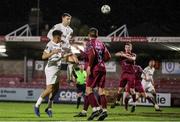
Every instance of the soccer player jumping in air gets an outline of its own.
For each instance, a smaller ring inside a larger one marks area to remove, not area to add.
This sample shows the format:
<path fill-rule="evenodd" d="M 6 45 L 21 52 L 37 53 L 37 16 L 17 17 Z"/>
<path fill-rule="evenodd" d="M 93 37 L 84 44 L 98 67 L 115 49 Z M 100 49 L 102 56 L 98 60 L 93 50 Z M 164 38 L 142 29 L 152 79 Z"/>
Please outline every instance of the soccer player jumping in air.
<path fill-rule="evenodd" d="M 78 60 L 76 55 L 72 54 L 71 48 L 71 44 L 73 32 L 72 28 L 69 26 L 71 21 L 71 17 L 72 18 L 70 14 L 68 13 L 63 13 L 62 18 L 62 22 L 53 26 L 49 32 L 48 31 L 47 37 L 50 39 L 52 39 L 52 32 L 55 30 L 59 30 L 63 33 L 62 34 L 61 40 L 63 41 L 62 48 L 63 49 L 65 53 L 70 53 L 73 55 L 67 56 L 66 62 L 68 60 L 70 60 L 70 59 L 67 58 L 71 58 L 71 60 L 71 62 L 68 62 L 67 73 L 67 80 L 68 82 L 72 82 L 72 77 L 73 77 L 72 73 L 73 65 L 74 61 L 76 63 L 78 63 Z"/>
<path fill-rule="evenodd" d="M 121 57 L 121 59 L 120 63 L 122 71 L 121 74 L 119 84 L 118 91 L 114 102 L 111 106 L 111 108 L 116 108 L 114 107 L 118 104 L 116 103 L 119 102 L 123 95 L 124 87 L 125 89 L 126 84 L 129 84 L 130 87 L 135 87 L 134 86 L 134 79 L 135 79 L 133 66 L 136 59 L 136 54 L 132 53 L 132 44 L 130 43 L 126 43 L 125 46 L 125 52 L 123 52 L 121 51 L 116 53 L 115 56 L 120 57 Z M 132 94 L 133 100 L 134 102 L 136 98 L 135 99 L 135 94 L 132 88 L 131 89 L 131 91 L 133 95 Z"/>
<path fill-rule="evenodd" d="M 46 82 L 46 88 L 42 93 L 38 99 L 34 107 L 34 111 L 36 115 L 36 116 L 40 117 L 40 111 L 39 109 L 41 104 L 43 100 L 47 96 L 49 97 L 48 106 L 45 110 L 49 117 L 52 117 L 52 105 L 54 97 L 58 91 L 59 87 L 59 77 L 61 62 L 61 60 L 64 56 L 62 52 L 61 41 L 62 32 L 58 30 L 54 30 L 52 33 L 53 39 L 47 44 L 42 56 L 42 59 L 48 59 L 48 60 L 47 64 L 45 68 Z"/>

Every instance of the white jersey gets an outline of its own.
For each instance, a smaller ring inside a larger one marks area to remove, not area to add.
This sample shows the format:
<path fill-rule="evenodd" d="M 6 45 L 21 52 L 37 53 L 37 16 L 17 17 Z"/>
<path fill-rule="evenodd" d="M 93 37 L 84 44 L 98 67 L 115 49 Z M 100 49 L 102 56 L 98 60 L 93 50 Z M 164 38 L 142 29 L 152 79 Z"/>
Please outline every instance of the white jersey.
<path fill-rule="evenodd" d="M 53 37 L 52 36 L 52 32 L 55 30 L 60 30 L 62 32 L 62 36 L 61 40 L 65 42 L 64 43 L 62 46 L 68 48 L 70 48 L 70 45 L 69 40 L 71 39 L 73 32 L 72 28 L 70 28 L 70 26 L 65 27 L 62 23 L 58 24 L 54 25 L 52 29 L 48 32 L 47 36 L 51 41 Z"/>
<path fill-rule="evenodd" d="M 48 66 L 52 65 L 55 66 L 53 65 L 57 66 L 60 66 L 61 64 L 61 62 L 62 54 L 60 53 L 56 54 L 54 54 L 49 58 L 48 59 L 48 63 L 47 64 Z M 49 41 L 47 45 L 46 46 L 45 50 L 43 50 L 47 53 L 51 53 L 50 52 L 55 49 L 59 49 L 62 50 L 61 43 L 54 43 L 53 41 Z"/>
<path fill-rule="evenodd" d="M 154 86 L 152 85 L 153 77 L 155 69 L 156 68 L 152 68 L 148 66 L 149 67 L 147 67 L 142 71 L 146 74 L 147 80 L 144 79 L 145 75 L 144 77 L 144 74 L 142 74 L 142 79 L 143 77 L 141 84 L 142 82 L 142 85 L 146 92 L 151 92 L 149 91 L 155 90 Z"/>
<path fill-rule="evenodd" d="M 149 66 L 147 66 L 143 71 L 146 75 L 147 79 L 146 82 L 151 82 L 153 79 L 153 77 L 155 69 L 154 67 L 152 68 Z"/>

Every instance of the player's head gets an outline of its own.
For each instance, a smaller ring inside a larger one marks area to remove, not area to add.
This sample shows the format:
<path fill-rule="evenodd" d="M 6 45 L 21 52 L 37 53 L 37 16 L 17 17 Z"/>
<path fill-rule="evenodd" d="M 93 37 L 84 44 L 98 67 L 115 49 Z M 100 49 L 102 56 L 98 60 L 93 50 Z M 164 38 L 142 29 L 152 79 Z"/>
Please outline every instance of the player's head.
<path fill-rule="evenodd" d="M 155 61 L 156 60 L 153 59 L 149 60 L 149 65 L 150 67 L 154 67 L 155 65 Z"/>
<path fill-rule="evenodd" d="M 88 37 L 89 36 L 91 38 L 97 38 L 98 36 L 98 29 L 94 28 L 90 28 L 89 31 Z"/>
<path fill-rule="evenodd" d="M 79 64 L 79 66 L 80 70 L 84 70 L 84 65 L 83 64 Z"/>
<path fill-rule="evenodd" d="M 85 38 L 83 42 L 83 43 L 84 48 L 89 40 L 88 38 Z"/>
<path fill-rule="evenodd" d="M 68 13 L 63 13 L 62 16 L 62 21 L 63 25 L 68 26 L 70 25 L 71 19 L 71 15 Z"/>
<path fill-rule="evenodd" d="M 52 32 L 53 40 L 54 41 L 57 43 L 61 41 L 61 38 L 62 32 L 58 30 L 55 30 Z"/>
<path fill-rule="evenodd" d="M 132 44 L 130 43 L 126 43 L 125 46 L 125 51 L 126 53 L 130 53 L 132 50 Z"/>

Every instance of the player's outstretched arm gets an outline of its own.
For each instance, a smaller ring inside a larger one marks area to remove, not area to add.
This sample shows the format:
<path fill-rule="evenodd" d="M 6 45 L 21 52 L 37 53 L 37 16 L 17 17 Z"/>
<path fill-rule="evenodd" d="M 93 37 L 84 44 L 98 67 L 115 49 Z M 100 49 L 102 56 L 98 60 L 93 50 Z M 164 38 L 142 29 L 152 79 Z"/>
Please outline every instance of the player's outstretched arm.
<path fill-rule="evenodd" d="M 55 49 L 53 50 L 49 53 L 48 53 L 45 51 L 43 52 L 42 59 L 46 59 L 50 58 L 53 54 L 56 54 L 60 52 L 60 49 Z"/>
<path fill-rule="evenodd" d="M 145 72 L 143 71 L 141 75 L 141 78 L 145 80 L 147 80 L 147 76 Z"/>
<path fill-rule="evenodd" d="M 79 63 L 79 61 L 76 55 L 71 53 L 67 53 L 63 55 L 63 58 L 65 58 L 66 62 L 77 63 L 75 64 Z"/>
<path fill-rule="evenodd" d="M 104 61 L 106 62 L 111 59 L 111 55 L 107 48 L 105 48 Z"/>
<path fill-rule="evenodd" d="M 121 51 L 114 54 L 116 55 L 114 56 L 121 57 L 123 52 Z"/>
<path fill-rule="evenodd" d="M 74 47 L 78 50 L 80 51 L 80 55 L 84 57 L 86 56 L 86 53 L 82 50 L 76 45 L 73 45 L 73 47 Z"/>
<path fill-rule="evenodd" d="M 123 53 L 122 56 L 123 57 L 127 58 L 127 59 L 135 61 L 136 59 L 136 55 L 135 54 L 132 56 L 128 54 Z"/>
<path fill-rule="evenodd" d="M 88 77 L 91 73 L 91 68 L 93 64 L 95 57 L 95 52 L 93 48 L 91 48 L 88 52 L 88 56 L 89 62 L 86 72 L 87 70 L 87 75 Z"/>

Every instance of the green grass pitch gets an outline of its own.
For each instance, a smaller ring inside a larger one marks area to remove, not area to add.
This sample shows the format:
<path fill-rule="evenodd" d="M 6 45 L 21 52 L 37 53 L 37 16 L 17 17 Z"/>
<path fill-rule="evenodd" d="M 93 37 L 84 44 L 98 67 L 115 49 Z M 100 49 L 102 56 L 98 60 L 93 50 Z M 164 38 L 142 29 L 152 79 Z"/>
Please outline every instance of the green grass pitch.
<path fill-rule="evenodd" d="M 52 118 L 48 118 L 44 111 L 46 105 L 45 103 L 41 105 L 41 110 L 40 108 L 41 113 L 41 117 L 37 118 L 34 114 L 33 107 L 34 103 L 10 102 L 0 102 L 0 121 L 83 121 L 87 119 L 87 117 L 82 118 L 78 118 L 72 117 L 76 114 L 81 111 L 82 107 L 82 106 L 78 109 L 76 109 L 76 105 L 74 104 L 54 104 L 53 107 L 53 113 L 54 113 Z M 158 112 L 154 111 L 153 107 L 147 107 L 137 106 L 136 111 L 133 113 L 124 110 L 124 106 L 118 106 L 114 109 L 110 109 L 108 106 L 108 111 L 109 115 L 107 119 L 104 121 L 171 121 L 169 122 L 176 121 L 180 121 L 180 108 L 170 107 L 162 107 L 163 112 Z M 89 109 L 88 115 L 89 117 L 91 110 L 91 106 Z"/>

